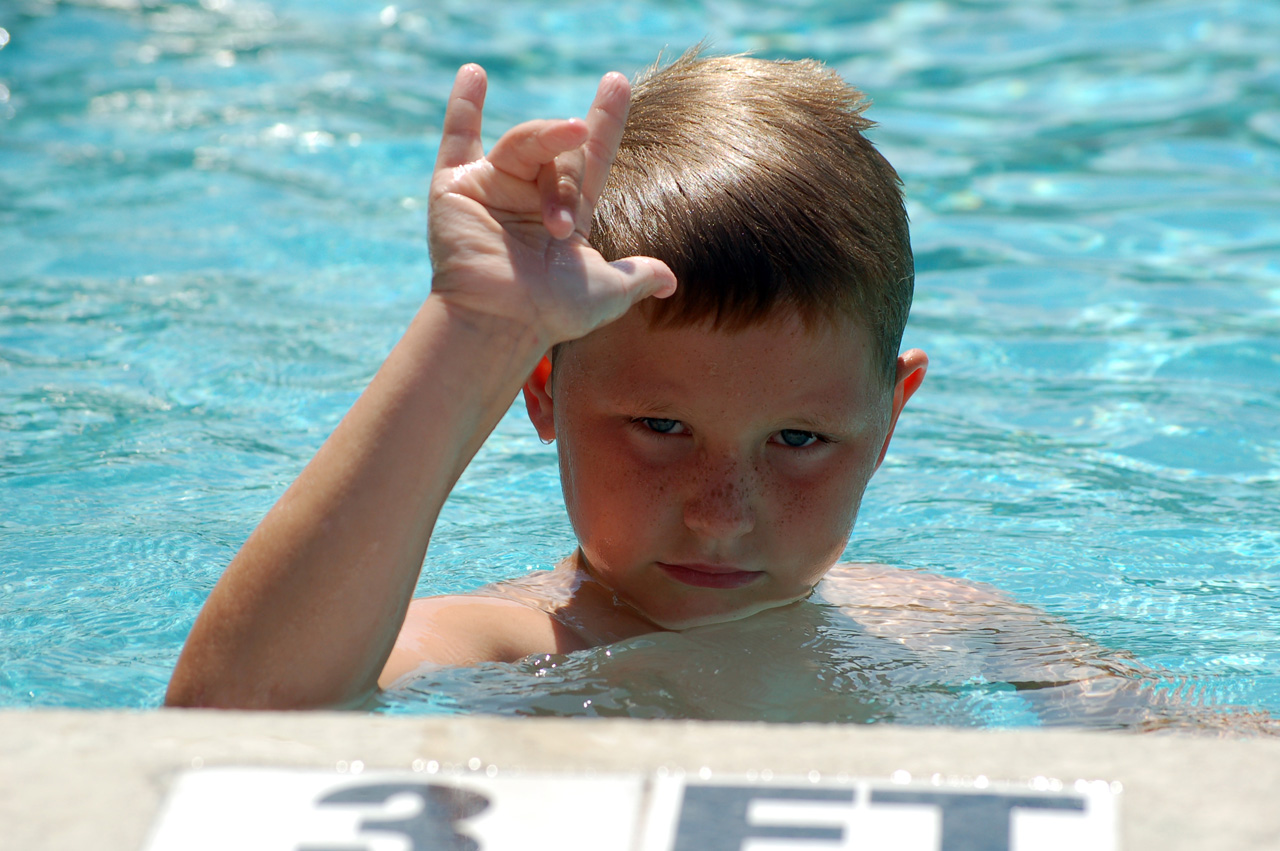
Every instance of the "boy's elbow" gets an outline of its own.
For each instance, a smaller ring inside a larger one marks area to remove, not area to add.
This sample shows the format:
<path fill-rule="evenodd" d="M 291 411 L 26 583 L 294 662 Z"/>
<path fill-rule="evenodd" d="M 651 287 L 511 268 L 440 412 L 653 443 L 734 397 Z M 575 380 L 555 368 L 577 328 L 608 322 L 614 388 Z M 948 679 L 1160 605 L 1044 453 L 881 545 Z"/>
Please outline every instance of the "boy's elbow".
<path fill-rule="evenodd" d="M 239 710 L 244 711 L 279 711 L 321 709 L 351 709 L 367 704 L 376 688 L 365 689 L 356 694 L 323 694 L 312 691 L 300 691 L 269 685 L 246 689 L 244 681 L 222 685 L 204 679 L 175 675 L 166 690 L 164 706 L 170 708 Z"/>
<path fill-rule="evenodd" d="M 284 708 L 270 705 L 270 701 L 262 700 L 265 696 L 246 693 L 241 689 L 220 688 L 217 683 L 193 677 L 175 675 L 167 688 L 164 700 L 164 706 L 169 708 L 246 710 Z"/>
<path fill-rule="evenodd" d="M 171 680 L 166 691 L 162 705 L 167 708 L 198 708 L 202 705 L 198 695 L 188 688 L 181 687 Z"/>

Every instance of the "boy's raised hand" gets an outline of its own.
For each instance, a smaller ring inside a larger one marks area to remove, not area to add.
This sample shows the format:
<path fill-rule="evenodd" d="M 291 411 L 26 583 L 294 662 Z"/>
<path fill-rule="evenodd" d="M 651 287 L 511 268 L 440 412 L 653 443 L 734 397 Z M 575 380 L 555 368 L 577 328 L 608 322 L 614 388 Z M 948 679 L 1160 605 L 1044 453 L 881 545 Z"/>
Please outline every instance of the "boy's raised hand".
<path fill-rule="evenodd" d="M 643 258 L 609 264 L 586 243 L 593 211 L 615 155 L 628 108 L 629 86 L 621 75 L 606 75 L 586 120 L 536 121 L 513 128 L 485 156 L 480 139 L 485 73 L 474 65 L 460 69 L 446 112 L 443 138 L 431 188 L 430 215 L 433 291 L 358 400 L 224 572 L 191 632 L 165 698 L 171 705 L 276 708 L 356 705 L 374 691 L 400 633 L 439 511 L 449 492 L 548 347 L 585 334 L 622 314 L 643 297 L 673 293 L 675 278 L 664 263 Z M 482 626 L 410 647 L 410 664 L 450 658 L 460 650 L 477 658 L 502 658 L 490 630 Z"/>
<path fill-rule="evenodd" d="M 479 65 L 465 65 L 459 70 L 446 109 L 442 140 L 430 189 L 429 240 L 433 267 L 433 294 L 476 316 L 512 322 L 516 328 L 534 332 L 547 346 L 579 337 L 621 316 L 630 306 L 648 296 L 667 297 L 676 290 L 675 276 L 662 261 L 638 257 L 607 263 L 587 242 L 595 205 L 603 189 L 624 128 L 631 89 L 624 76 L 612 72 L 603 78 L 586 119 L 541 120 L 522 123 L 502 136 L 486 157 L 480 136 L 486 77 Z"/>

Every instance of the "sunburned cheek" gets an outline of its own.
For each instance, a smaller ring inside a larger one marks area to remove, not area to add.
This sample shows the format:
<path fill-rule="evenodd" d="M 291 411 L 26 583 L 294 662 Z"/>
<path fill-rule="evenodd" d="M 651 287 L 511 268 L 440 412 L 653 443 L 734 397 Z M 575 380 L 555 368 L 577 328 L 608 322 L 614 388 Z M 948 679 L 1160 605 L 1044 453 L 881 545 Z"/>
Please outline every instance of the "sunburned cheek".
<path fill-rule="evenodd" d="M 674 477 L 661 467 L 647 464 L 637 457 L 625 441 L 616 440 L 594 444 L 588 452 L 568 453 L 572 459 L 561 459 L 562 476 L 566 476 L 566 498 L 572 490 L 580 511 L 596 514 L 624 515 L 638 519 L 659 505 L 671 489 Z M 574 476 L 574 472 L 581 472 L 582 476 Z"/>
<path fill-rule="evenodd" d="M 790 487 L 775 495 L 778 524 L 784 529 L 808 533 L 822 531 L 831 525 L 833 505 L 823 499 L 823 495 L 816 488 Z M 833 529 L 831 531 L 838 534 L 839 530 Z"/>
<path fill-rule="evenodd" d="M 814 546 L 833 546 L 842 550 L 852 530 L 862 495 L 859 479 L 851 469 L 836 475 L 828 475 L 818 479 L 799 479 L 775 484 L 774 504 L 779 525 L 806 539 Z"/>

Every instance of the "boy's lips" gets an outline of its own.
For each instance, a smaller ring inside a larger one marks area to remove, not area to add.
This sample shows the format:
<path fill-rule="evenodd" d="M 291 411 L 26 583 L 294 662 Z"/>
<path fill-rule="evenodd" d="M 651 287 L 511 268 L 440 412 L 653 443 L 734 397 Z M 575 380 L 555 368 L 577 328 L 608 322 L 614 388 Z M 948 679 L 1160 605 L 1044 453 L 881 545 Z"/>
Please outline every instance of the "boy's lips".
<path fill-rule="evenodd" d="M 670 577 L 683 584 L 701 588 L 730 589 L 739 588 L 749 584 L 765 574 L 761 571 L 742 570 L 731 566 L 695 563 L 681 564 L 671 564 L 658 562 L 658 567 Z"/>

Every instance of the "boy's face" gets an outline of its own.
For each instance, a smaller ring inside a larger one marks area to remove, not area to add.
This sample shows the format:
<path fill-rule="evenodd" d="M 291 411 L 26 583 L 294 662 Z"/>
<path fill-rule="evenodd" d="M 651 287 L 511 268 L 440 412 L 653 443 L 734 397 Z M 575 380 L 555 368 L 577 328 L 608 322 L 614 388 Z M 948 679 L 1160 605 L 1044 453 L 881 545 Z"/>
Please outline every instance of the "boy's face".
<path fill-rule="evenodd" d="M 525 389 L 530 415 L 542 438 L 557 437 L 565 501 L 587 570 L 655 624 L 672 629 L 731 620 L 805 597 L 845 549 L 865 487 L 881 461 L 899 411 L 924 374 L 924 353 L 910 352 L 899 360 L 897 393 L 885 387 L 877 372 L 870 335 L 853 324 L 809 329 L 794 315 L 784 314 L 739 332 L 713 331 L 706 325 L 653 329 L 638 308 L 626 316 L 559 351 L 549 392 L 535 380 Z"/>

